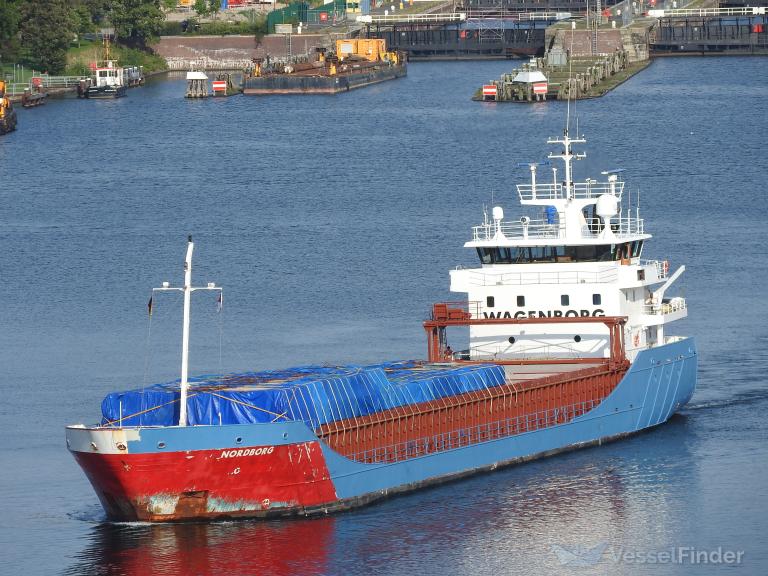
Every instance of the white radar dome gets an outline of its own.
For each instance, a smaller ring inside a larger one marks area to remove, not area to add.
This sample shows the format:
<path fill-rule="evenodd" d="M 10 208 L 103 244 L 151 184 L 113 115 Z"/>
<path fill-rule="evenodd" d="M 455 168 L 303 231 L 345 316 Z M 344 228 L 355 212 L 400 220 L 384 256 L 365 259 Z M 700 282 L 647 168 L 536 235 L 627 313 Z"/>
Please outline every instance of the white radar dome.
<path fill-rule="evenodd" d="M 596 205 L 596 214 L 602 218 L 610 218 L 614 216 L 618 213 L 617 198 L 610 194 L 603 194 L 598 199 Z"/>
<path fill-rule="evenodd" d="M 502 207 L 498 206 L 494 206 L 492 210 L 492 215 L 494 220 L 503 220 L 504 216 L 504 213 Z"/>

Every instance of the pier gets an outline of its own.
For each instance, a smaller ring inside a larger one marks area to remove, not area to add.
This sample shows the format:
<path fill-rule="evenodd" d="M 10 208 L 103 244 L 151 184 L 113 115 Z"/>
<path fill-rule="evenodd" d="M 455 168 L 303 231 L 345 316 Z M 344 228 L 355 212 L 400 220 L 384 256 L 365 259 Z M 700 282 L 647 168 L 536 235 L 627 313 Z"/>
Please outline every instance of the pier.
<path fill-rule="evenodd" d="M 653 29 L 650 39 L 650 49 L 653 56 L 692 54 L 696 55 L 717 54 L 768 54 L 768 20 L 765 7 L 659 10 L 650 11 L 648 15 L 659 19 Z"/>

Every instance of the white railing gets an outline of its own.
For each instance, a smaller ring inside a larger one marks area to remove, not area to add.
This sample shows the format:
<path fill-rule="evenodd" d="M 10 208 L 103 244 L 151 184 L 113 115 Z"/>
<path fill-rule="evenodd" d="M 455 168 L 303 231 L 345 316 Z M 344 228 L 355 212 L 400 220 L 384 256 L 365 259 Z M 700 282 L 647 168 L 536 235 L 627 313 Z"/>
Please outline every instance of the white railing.
<path fill-rule="evenodd" d="M 627 217 L 612 218 L 610 224 L 615 236 L 619 238 L 641 234 L 644 234 L 644 219 L 629 216 Z M 597 218 L 586 218 L 587 225 L 582 228 L 582 235 L 585 237 L 595 237 L 603 230 L 604 226 L 601 219 Z"/>
<path fill-rule="evenodd" d="M 515 237 L 524 238 L 526 234 L 529 238 L 550 239 L 557 239 L 560 235 L 561 224 L 553 224 L 543 220 L 530 220 L 528 224 L 524 226 L 520 221 L 501 222 L 498 226 L 494 223 L 483 224 L 472 228 L 473 240 L 490 240 L 497 239 L 497 232 L 499 231 L 506 237 Z"/>
<path fill-rule="evenodd" d="M 526 224 L 516 221 L 496 223 L 488 223 L 472 227 L 472 241 L 503 240 L 498 234 L 499 232 L 507 239 L 556 239 L 565 237 L 565 223 L 563 218 L 560 223 L 552 223 L 542 219 L 540 220 L 531 220 Z M 611 227 L 616 238 L 621 239 L 638 235 L 644 234 L 644 219 L 632 217 L 611 218 Z M 583 226 L 581 232 L 582 238 L 595 238 L 604 228 L 601 219 L 587 219 L 587 224 Z"/>
<path fill-rule="evenodd" d="M 681 297 L 677 297 L 666 300 L 659 304 L 649 304 L 644 306 L 644 313 L 650 315 L 666 315 L 688 309 L 687 308 L 686 300 Z"/>
<path fill-rule="evenodd" d="M 762 15 L 766 14 L 766 7 L 717 8 L 674 9 L 653 9 L 648 11 L 648 15 L 655 18 L 672 17 L 701 16 L 701 17 L 710 16 L 735 16 L 742 15 L 746 16 L 753 15 Z"/>
<path fill-rule="evenodd" d="M 594 271 L 561 271 L 521 272 L 498 274 L 489 274 L 478 271 L 471 271 L 468 280 L 471 285 L 476 286 L 521 285 L 556 284 L 575 284 L 608 283 L 616 282 L 618 278 L 618 273 L 615 265 Z"/>
<path fill-rule="evenodd" d="M 209 70 L 241 70 L 253 66 L 252 60 L 246 59 L 219 59 L 207 57 L 189 58 L 177 57 L 165 58 L 169 71 Z"/>
<path fill-rule="evenodd" d="M 499 10 L 488 9 L 490 10 L 470 10 L 467 14 L 467 21 L 481 21 L 489 18 L 488 13 L 490 12 L 494 14 L 491 18 L 494 19 L 525 21 L 548 20 L 558 20 L 571 17 L 571 12 L 517 12 L 505 10 L 497 11 Z"/>
<path fill-rule="evenodd" d="M 517 190 L 521 201 L 548 200 L 562 200 L 566 199 L 566 187 L 560 183 L 537 183 L 535 188 L 530 184 L 521 184 L 517 185 Z M 577 199 L 594 199 L 604 194 L 613 192 L 618 200 L 621 200 L 624 184 L 624 182 L 617 181 L 612 185 L 607 182 L 574 182 L 571 189 L 572 198 Z"/>
<path fill-rule="evenodd" d="M 357 16 L 356 21 L 362 24 L 386 24 L 409 23 L 439 23 L 463 21 L 467 19 L 466 13 L 453 12 L 453 13 L 400 14 L 381 14 Z"/>
<path fill-rule="evenodd" d="M 651 267 L 655 268 L 658 279 L 665 279 L 668 274 L 668 265 L 669 264 L 665 265 L 664 261 L 656 260 L 640 260 L 639 262 L 641 266 L 646 267 Z"/>

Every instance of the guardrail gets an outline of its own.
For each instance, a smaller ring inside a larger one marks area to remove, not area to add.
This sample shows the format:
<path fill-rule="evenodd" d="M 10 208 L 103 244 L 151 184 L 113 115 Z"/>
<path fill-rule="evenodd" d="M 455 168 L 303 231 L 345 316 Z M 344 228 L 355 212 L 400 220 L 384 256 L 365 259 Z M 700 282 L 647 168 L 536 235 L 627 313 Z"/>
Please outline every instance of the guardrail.
<path fill-rule="evenodd" d="M 687 308 L 686 300 L 681 297 L 676 297 L 658 304 L 650 304 L 644 305 L 644 313 L 651 315 L 664 315 L 688 309 Z"/>
<path fill-rule="evenodd" d="M 626 235 L 644 234 L 644 219 L 628 216 L 630 217 L 615 217 L 611 218 L 611 228 L 614 234 L 619 238 Z M 587 225 L 581 229 L 583 237 L 593 237 L 598 234 L 603 230 L 604 226 L 600 218 L 585 218 Z"/>
<path fill-rule="evenodd" d="M 387 24 L 410 23 L 440 23 L 464 21 L 467 17 L 466 13 L 461 13 L 455 12 L 453 13 L 401 14 L 371 15 L 357 16 L 356 21 L 362 24 Z"/>
<path fill-rule="evenodd" d="M 58 76 L 40 75 L 33 78 L 40 78 L 40 83 L 41 87 L 46 89 L 59 88 L 68 88 L 77 86 L 82 77 L 72 76 Z M 23 94 L 25 89 L 31 89 L 35 86 L 31 78 L 30 81 L 22 83 L 19 82 L 7 84 L 7 92 L 9 96 L 17 96 Z"/>
<path fill-rule="evenodd" d="M 473 240 L 491 240 L 496 238 L 497 232 L 501 232 L 504 236 L 511 237 L 527 237 L 547 239 L 554 239 L 560 236 L 561 225 L 556 223 L 551 223 L 545 220 L 529 220 L 527 224 L 518 221 L 502 222 L 498 224 L 492 223 L 483 224 L 472 228 L 473 236 Z"/>
<path fill-rule="evenodd" d="M 639 262 L 641 266 L 647 267 L 651 267 L 655 268 L 656 273 L 659 280 L 665 279 L 667 278 L 669 265 L 668 261 L 652 260 L 642 260 L 642 258 Z"/>
<path fill-rule="evenodd" d="M 618 274 L 615 265 L 598 271 L 564 271 L 542 272 L 522 272 L 498 274 L 488 274 L 481 272 L 472 272 L 469 276 L 469 282 L 475 286 L 522 285 L 557 284 L 610 283 L 617 281 Z"/>
<path fill-rule="evenodd" d="M 668 10 L 662 9 L 653 9 L 648 11 L 648 16 L 657 18 L 678 17 L 697 16 L 701 17 L 706 16 L 735 16 L 742 15 L 746 16 L 755 15 L 766 15 L 766 7 L 741 7 L 739 8 L 710 8 L 688 9 L 672 9 Z"/>
<path fill-rule="evenodd" d="M 600 401 L 588 400 L 553 409 L 542 410 L 519 416 L 460 429 L 354 453 L 347 457 L 353 460 L 366 463 L 396 462 L 433 453 L 465 447 L 470 445 L 542 429 L 560 424 L 564 424 L 589 412 L 601 403 Z"/>
<path fill-rule="evenodd" d="M 624 182 L 618 181 L 613 183 L 607 182 L 600 182 L 589 181 L 585 182 L 574 182 L 571 187 L 571 196 L 575 199 L 589 199 L 596 198 L 607 193 L 611 193 L 615 195 L 617 200 L 621 200 L 624 186 Z M 521 201 L 540 200 L 554 200 L 566 198 L 566 187 L 560 183 L 537 183 L 535 187 L 530 184 L 518 184 L 516 187 Z"/>

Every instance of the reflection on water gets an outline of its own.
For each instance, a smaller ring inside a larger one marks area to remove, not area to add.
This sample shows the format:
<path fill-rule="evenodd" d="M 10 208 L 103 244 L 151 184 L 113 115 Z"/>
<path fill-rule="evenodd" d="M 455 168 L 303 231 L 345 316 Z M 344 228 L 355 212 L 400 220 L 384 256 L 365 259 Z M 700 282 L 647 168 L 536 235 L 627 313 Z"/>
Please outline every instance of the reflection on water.
<path fill-rule="evenodd" d="M 333 518 L 326 517 L 314 520 L 248 522 L 250 521 L 153 525 L 147 524 L 121 524 L 103 523 L 94 527 L 90 535 L 91 543 L 79 554 L 75 565 L 64 571 L 65 575 L 99 574 L 104 575 L 133 574 L 175 576 L 193 576 L 215 574 L 224 574 L 234 576 L 260 574 L 280 576 L 298 574 L 313 576 L 328 573 L 328 555 L 333 546 Z"/>

